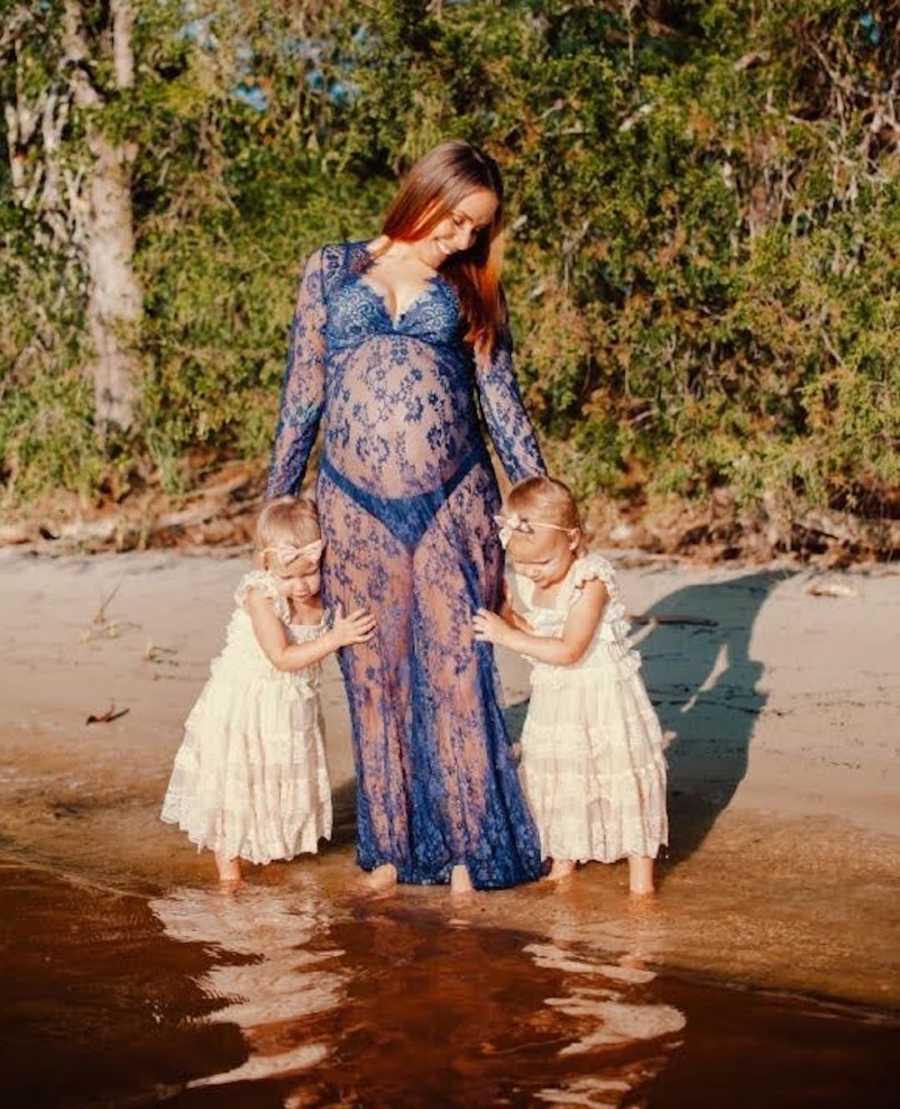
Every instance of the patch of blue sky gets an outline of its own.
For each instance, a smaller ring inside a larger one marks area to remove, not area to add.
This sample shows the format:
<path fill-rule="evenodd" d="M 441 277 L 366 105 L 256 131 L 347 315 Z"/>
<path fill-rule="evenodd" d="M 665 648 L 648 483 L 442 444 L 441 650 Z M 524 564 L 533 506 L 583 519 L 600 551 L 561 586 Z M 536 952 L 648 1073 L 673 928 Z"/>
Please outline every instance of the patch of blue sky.
<path fill-rule="evenodd" d="M 872 45 L 879 45 L 882 33 L 880 23 L 872 12 L 866 12 L 859 17 L 859 24 L 867 34 L 869 41 Z"/>
<path fill-rule="evenodd" d="M 359 90 L 353 82 L 336 78 L 327 79 L 319 64 L 328 44 L 322 39 L 289 37 L 281 43 L 281 49 L 288 57 L 310 64 L 304 79 L 309 87 L 317 92 L 324 93 L 332 103 L 339 106 L 351 102 Z M 269 101 L 266 92 L 257 85 L 253 77 L 254 52 L 249 44 L 242 44 L 235 52 L 238 81 L 232 86 L 231 93 L 234 98 L 257 112 L 267 111 Z M 219 44 L 212 27 L 216 16 L 214 12 L 188 20 L 177 33 L 205 50 L 216 50 Z M 364 41 L 366 30 L 361 27 L 356 33 L 357 41 Z M 196 10 L 195 4 L 186 4 L 186 11 Z"/>
<path fill-rule="evenodd" d="M 218 46 L 218 41 L 212 29 L 212 24 L 215 17 L 213 13 L 205 16 L 193 19 L 183 25 L 176 34 L 176 38 L 184 38 L 196 44 L 206 50 L 215 50 Z"/>
<path fill-rule="evenodd" d="M 265 112 L 268 107 L 268 98 L 266 94 L 259 86 L 242 82 L 233 86 L 231 93 L 233 97 L 250 108 L 260 112 Z"/>

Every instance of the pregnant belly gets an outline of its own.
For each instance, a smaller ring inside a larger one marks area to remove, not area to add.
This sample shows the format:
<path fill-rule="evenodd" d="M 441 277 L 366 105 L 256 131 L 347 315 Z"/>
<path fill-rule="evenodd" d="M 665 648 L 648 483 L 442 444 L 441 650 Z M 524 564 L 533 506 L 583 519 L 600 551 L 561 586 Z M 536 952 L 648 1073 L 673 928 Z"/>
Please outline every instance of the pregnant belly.
<path fill-rule="evenodd" d="M 462 458 L 477 445 L 479 436 L 470 389 L 459 366 L 425 342 L 404 337 L 377 337 L 350 351 L 340 364 L 332 364 L 327 411 L 326 452 L 331 464 L 357 485 L 383 497 L 407 497 L 433 490 L 452 478 Z"/>

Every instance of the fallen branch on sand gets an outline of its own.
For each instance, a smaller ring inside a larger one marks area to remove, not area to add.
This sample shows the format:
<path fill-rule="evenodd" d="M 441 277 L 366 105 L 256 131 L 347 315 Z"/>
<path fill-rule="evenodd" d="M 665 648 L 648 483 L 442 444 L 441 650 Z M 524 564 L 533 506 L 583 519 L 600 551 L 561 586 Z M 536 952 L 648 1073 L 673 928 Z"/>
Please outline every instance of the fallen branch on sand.
<path fill-rule="evenodd" d="M 857 546 L 874 551 L 894 553 L 900 551 L 900 520 L 884 519 L 875 520 L 862 518 L 845 512 L 818 510 L 810 510 L 796 521 L 796 526 L 801 529 L 834 539 L 851 546 Z"/>
<path fill-rule="evenodd" d="M 106 621 L 105 613 L 108 606 L 117 593 L 124 579 L 121 579 L 112 589 L 101 602 L 100 606 L 92 621 L 96 625 L 104 625 Z"/>
<path fill-rule="evenodd" d="M 127 714 L 130 710 L 128 707 L 116 713 L 114 702 L 106 712 L 98 715 L 92 714 L 87 717 L 86 724 L 113 722 Z"/>
<path fill-rule="evenodd" d="M 144 654 L 144 660 L 154 663 L 163 663 L 174 666 L 180 665 L 175 659 L 165 656 L 173 656 L 177 654 L 177 649 L 164 647 L 153 643 L 152 641 L 148 641 Z"/>
<path fill-rule="evenodd" d="M 628 614 L 626 619 L 635 624 L 658 625 L 681 625 L 705 627 L 718 627 L 718 621 L 705 618 L 686 616 L 660 616 L 649 614 Z"/>
<path fill-rule="evenodd" d="M 171 499 L 152 490 L 128 499 L 126 503 L 110 505 L 105 513 L 86 520 L 78 511 L 63 524 L 50 526 L 41 520 L 0 527 L 0 546 L 35 542 L 39 549 L 60 553 L 73 550 L 95 551 L 109 548 L 120 551 L 158 546 L 167 547 L 186 542 L 240 545 L 247 543 L 252 532 L 252 523 L 262 498 L 262 483 L 256 466 L 241 464 L 224 479 L 197 489 L 180 499 L 181 507 L 173 509 Z"/>
<path fill-rule="evenodd" d="M 807 587 L 806 592 L 812 596 L 833 597 L 855 597 L 859 596 L 859 591 L 852 586 L 842 582 L 824 581 L 814 581 Z"/>

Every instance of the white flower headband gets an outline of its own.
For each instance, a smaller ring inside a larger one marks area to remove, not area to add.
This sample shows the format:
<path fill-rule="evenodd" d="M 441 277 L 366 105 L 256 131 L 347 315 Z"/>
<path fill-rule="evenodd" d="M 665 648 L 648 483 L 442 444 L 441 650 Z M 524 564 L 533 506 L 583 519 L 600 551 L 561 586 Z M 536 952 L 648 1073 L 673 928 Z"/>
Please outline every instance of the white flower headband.
<path fill-rule="evenodd" d="M 494 519 L 499 528 L 499 539 L 504 549 L 507 547 L 513 532 L 524 534 L 533 534 L 535 528 L 543 528 L 555 530 L 570 534 L 576 529 L 568 528 L 548 522 L 525 519 L 515 512 L 508 515 L 495 515 Z"/>
<path fill-rule="evenodd" d="M 322 555 L 325 544 L 321 538 L 302 547 L 286 542 L 278 543 L 263 549 L 262 554 L 273 553 L 277 556 L 281 564 L 286 567 L 298 559 L 302 558 L 311 562 L 318 563 Z"/>

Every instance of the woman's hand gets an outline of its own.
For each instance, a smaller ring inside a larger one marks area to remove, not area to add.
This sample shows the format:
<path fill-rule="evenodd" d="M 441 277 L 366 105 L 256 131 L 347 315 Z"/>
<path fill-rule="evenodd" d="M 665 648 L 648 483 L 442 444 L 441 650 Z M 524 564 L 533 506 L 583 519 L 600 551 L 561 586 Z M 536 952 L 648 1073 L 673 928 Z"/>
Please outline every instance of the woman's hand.
<path fill-rule="evenodd" d="M 479 608 L 473 618 L 474 638 L 479 641 L 488 642 L 497 645 L 503 645 L 510 628 L 506 621 L 499 615 L 483 608 Z"/>
<path fill-rule="evenodd" d="M 368 642 L 374 634 L 376 623 L 375 617 L 364 609 L 356 610 L 345 617 L 343 613 L 342 606 L 338 605 L 335 610 L 334 622 L 331 633 L 337 647 L 341 647 Z"/>

